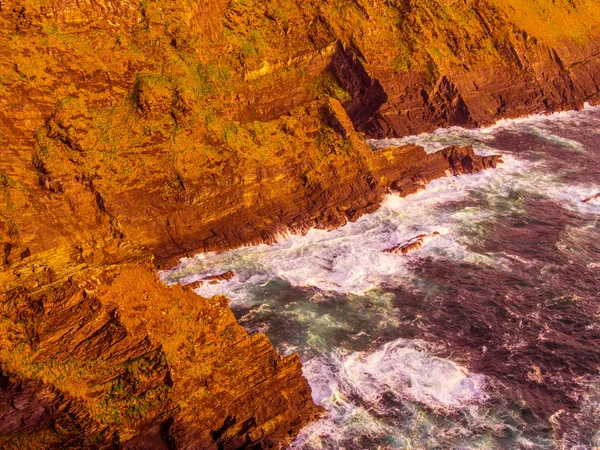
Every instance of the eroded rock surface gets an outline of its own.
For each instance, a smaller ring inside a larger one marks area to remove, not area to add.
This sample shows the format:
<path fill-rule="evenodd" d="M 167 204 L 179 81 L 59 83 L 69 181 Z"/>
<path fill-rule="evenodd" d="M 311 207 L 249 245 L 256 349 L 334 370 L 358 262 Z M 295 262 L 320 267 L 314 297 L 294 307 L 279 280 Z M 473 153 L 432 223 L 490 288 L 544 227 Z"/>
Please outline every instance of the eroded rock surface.
<path fill-rule="evenodd" d="M 185 285 L 186 289 L 195 289 L 202 286 L 206 284 L 213 284 L 211 285 L 217 284 L 223 281 L 231 280 L 235 275 L 234 271 L 229 271 L 221 274 L 208 276 L 201 279 Z"/>
<path fill-rule="evenodd" d="M 310 388 L 302 376 L 299 358 L 295 355 L 285 358 L 278 355 L 264 335 L 249 336 L 236 321 L 224 297 L 204 299 L 178 286 L 169 288 L 159 282 L 154 265 L 149 260 L 81 273 L 59 286 L 48 287 L 40 292 L 14 291 L 5 298 L 2 305 L 3 317 L 13 317 L 13 323 L 2 322 L 3 343 L 1 347 L 3 407 L 0 411 L 0 442 L 5 449 L 20 442 L 37 449 L 36 442 L 81 449 L 94 442 L 119 444 L 127 448 L 239 448 L 251 442 L 264 447 L 273 447 L 285 442 L 304 425 L 322 412 L 310 401 Z M 19 343 L 18 349 L 7 342 Z"/>
<path fill-rule="evenodd" d="M 0 1 L 0 248 L 2 256 L 0 318 L 0 444 L 7 448 L 225 448 L 282 446 L 318 413 L 296 357 L 280 358 L 262 335 L 248 337 L 236 323 L 223 298 L 202 299 L 188 290 L 160 286 L 153 271 L 194 253 L 270 241 L 281 231 L 336 227 L 376 209 L 387 191 L 410 195 L 437 177 L 470 173 L 497 165 L 499 157 L 477 157 L 470 148 L 450 148 L 431 155 L 416 146 L 371 151 L 364 137 L 400 136 L 450 125 L 477 126 L 505 117 L 577 107 L 598 101 L 600 87 L 599 7 L 596 1 L 476 1 L 347 2 L 342 9 L 334 2 L 120 1 Z"/>
<path fill-rule="evenodd" d="M 439 232 L 434 232 L 430 234 L 421 234 L 407 241 L 401 243 L 383 251 L 386 253 L 400 254 L 405 255 L 417 250 L 421 249 L 426 242 L 435 238 L 439 236 Z"/>

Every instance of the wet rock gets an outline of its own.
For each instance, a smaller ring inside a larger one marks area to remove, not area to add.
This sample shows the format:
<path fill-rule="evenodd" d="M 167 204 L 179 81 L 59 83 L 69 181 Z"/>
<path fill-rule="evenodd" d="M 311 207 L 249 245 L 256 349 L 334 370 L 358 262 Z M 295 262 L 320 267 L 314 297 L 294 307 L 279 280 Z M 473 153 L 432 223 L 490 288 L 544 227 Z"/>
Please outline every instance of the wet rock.
<path fill-rule="evenodd" d="M 597 194 L 582 201 L 584 203 L 589 203 L 599 198 L 600 198 L 600 193 Z"/>
<path fill-rule="evenodd" d="M 207 284 L 215 285 L 223 281 L 231 280 L 235 275 L 233 271 L 229 271 L 221 274 L 208 276 L 196 281 L 189 284 L 185 285 L 185 288 L 192 290 L 200 287 Z"/>
<path fill-rule="evenodd" d="M 430 234 L 421 234 L 409 240 L 399 244 L 391 248 L 384 250 L 385 253 L 400 254 L 405 255 L 414 251 L 418 250 L 423 247 L 426 242 L 431 240 L 439 236 L 439 232 L 434 232 Z"/>

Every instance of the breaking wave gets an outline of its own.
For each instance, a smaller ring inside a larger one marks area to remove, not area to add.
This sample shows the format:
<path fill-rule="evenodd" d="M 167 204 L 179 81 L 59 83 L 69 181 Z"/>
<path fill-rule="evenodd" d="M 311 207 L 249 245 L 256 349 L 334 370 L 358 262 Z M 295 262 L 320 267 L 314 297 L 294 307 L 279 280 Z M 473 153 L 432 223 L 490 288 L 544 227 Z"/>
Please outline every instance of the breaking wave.
<path fill-rule="evenodd" d="M 231 270 L 236 275 L 228 281 L 203 285 L 195 291 L 206 297 L 225 293 L 241 324 L 250 332 L 264 331 L 282 354 L 300 353 L 315 402 L 327 408 L 328 415 L 305 429 L 292 445 L 292 449 L 390 449 L 394 448 L 521 449 L 593 449 L 600 445 L 599 387 L 600 353 L 599 335 L 600 247 L 598 228 L 600 181 L 600 109 L 587 107 L 583 110 L 504 121 L 483 130 L 448 129 L 409 138 L 369 142 L 375 150 L 391 145 L 420 144 L 430 153 L 451 145 L 472 145 L 478 154 L 503 153 L 504 165 L 478 174 L 435 180 L 423 191 L 405 198 L 388 194 L 379 210 L 333 231 L 311 230 L 304 235 L 286 234 L 274 245 L 260 245 L 219 253 L 209 253 L 182 260 L 178 267 L 160 274 L 164 282 L 185 284 Z M 422 234 L 440 233 L 409 255 L 390 254 L 383 251 Z"/>

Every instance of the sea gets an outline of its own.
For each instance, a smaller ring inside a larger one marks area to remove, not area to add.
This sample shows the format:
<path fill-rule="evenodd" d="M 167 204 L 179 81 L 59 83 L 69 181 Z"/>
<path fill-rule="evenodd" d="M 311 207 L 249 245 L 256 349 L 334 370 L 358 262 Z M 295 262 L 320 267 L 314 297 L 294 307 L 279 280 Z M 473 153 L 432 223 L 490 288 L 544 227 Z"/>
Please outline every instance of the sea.
<path fill-rule="evenodd" d="M 196 289 L 201 296 L 227 295 L 238 321 L 251 334 L 263 332 L 283 356 L 298 353 L 315 402 L 328 411 L 320 420 L 306 427 L 289 447 L 293 449 L 600 449 L 600 198 L 592 198 L 600 192 L 600 108 L 587 106 L 583 110 L 502 121 L 489 128 L 470 130 L 455 127 L 413 137 L 369 142 L 374 151 L 391 145 L 420 144 L 430 153 L 452 145 L 472 145 L 478 155 L 502 154 L 504 162 L 496 169 L 434 181 L 422 192 L 403 198 L 390 193 L 377 211 L 333 231 L 313 229 L 304 234 L 289 233 L 279 236 L 276 244 L 245 247 L 220 253 L 206 253 L 182 260 L 178 266 L 160 274 L 164 282 L 185 284 L 230 270 L 236 274 L 232 279 Z M 420 249 L 405 255 L 384 251 L 422 234 L 434 234 Z"/>

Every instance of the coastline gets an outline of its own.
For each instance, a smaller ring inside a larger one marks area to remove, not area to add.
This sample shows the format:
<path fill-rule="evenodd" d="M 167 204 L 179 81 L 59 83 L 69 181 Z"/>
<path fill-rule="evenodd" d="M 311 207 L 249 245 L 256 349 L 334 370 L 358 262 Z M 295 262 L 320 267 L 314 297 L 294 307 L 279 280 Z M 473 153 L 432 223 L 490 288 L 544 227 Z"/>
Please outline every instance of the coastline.
<path fill-rule="evenodd" d="M 278 448 L 321 412 L 313 403 L 297 357 L 281 358 L 263 335 L 249 337 L 235 321 L 225 299 L 213 303 L 179 287 L 168 288 L 159 281 L 156 270 L 172 267 L 183 257 L 261 242 L 268 243 L 285 230 L 333 229 L 377 209 L 386 192 L 415 193 L 435 178 L 494 168 L 499 157 L 474 155 L 471 148 L 452 147 L 432 154 L 417 146 L 390 147 L 373 152 L 365 138 L 394 137 L 451 126 L 475 127 L 507 117 L 543 110 L 559 110 L 600 102 L 600 56 L 597 36 L 575 39 L 592 28 L 586 9 L 574 13 L 581 22 L 570 35 L 532 34 L 529 22 L 511 18 L 501 5 L 482 6 L 476 15 L 453 9 L 450 23 L 422 3 L 404 12 L 383 5 L 357 4 L 349 9 L 350 20 L 325 7 L 318 13 L 300 6 L 281 17 L 272 11 L 215 1 L 203 6 L 182 4 L 167 10 L 155 2 L 139 5 L 126 1 L 103 8 L 95 4 L 39 7 L 28 3 L 0 10 L 0 47 L 6 55 L 0 92 L 0 142 L 5 148 L 0 164 L 0 231 L 3 266 L 0 272 L 0 392 L 23 408 L 0 411 L 0 445 L 82 445 L 97 441 L 100 445 L 142 449 L 156 441 L 165 447 L 237 448 L 242 445 Z M 431 14 L 440 29 L 433 33 L 426 20 Z M 111 44 L 103 54 L 97 45 L 109 36 Z M 465 32 L 461 39 L 450 40 L 455 28 Z M 355 32 L 350 23 L 364 24 Z"/>

